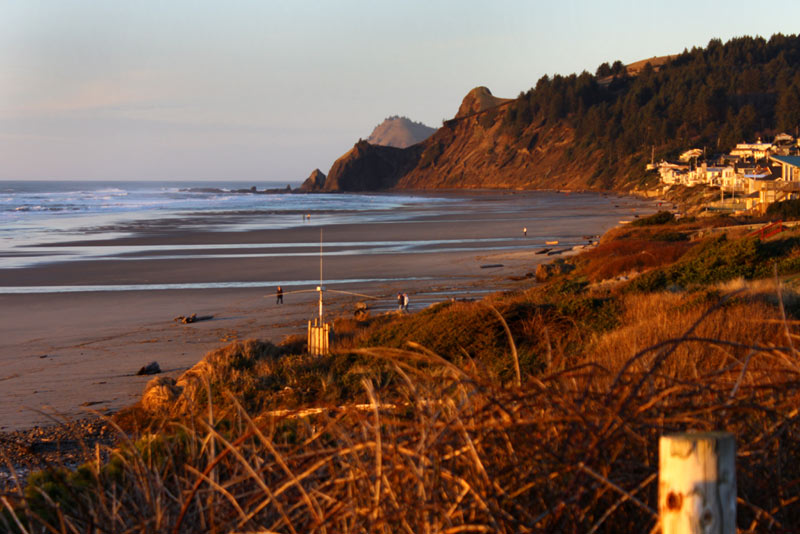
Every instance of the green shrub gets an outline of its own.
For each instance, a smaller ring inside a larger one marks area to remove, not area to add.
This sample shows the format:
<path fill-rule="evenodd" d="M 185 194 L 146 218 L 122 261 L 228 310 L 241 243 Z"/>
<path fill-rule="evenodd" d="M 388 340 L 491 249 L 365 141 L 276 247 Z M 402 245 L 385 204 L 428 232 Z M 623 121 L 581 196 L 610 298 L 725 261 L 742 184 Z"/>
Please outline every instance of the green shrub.
<path fill-rule="evenodd" d="M 800 199 L 793 199 L 772 203 L 767 207 L 766 214 L 769 217 L 775 219 L 777 218 L 785 220 L 795 220 L 800 219 Z"/>
<path fill-rule="evenodd" d="M 723 235 L 716 239 L 710 240 L 704 245 L 696 247 L 682 259 L 672 265 L 645 273 L 636 278 L 629 284 L 628 289 L 635 291 L 653 291 L 665 289 L 671 285 L 686 287 L 708 284 L 725 281 L 740 277 L 747 279 L 752 279 L 764 273 L 764 262 L 769 259 L 759 240 L 751 237 L 730 241 Z"/>
<path fill-rule="evenodd" d="M 674 214 L 668 211 L 660 211 L 652 215 L 635 220 L 630 224 L 633 226 L 650 226 L 667 224 L 675 221 Z"/>

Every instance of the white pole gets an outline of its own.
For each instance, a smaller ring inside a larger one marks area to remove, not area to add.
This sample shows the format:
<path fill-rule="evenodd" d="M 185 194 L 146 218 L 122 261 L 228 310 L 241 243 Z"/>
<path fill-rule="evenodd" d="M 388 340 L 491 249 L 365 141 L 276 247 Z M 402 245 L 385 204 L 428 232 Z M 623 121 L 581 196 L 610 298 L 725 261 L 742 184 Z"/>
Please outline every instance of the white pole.
<path fill-rule="evenodd" d="M 735 441 L 732 434 L 725 432 L 685 433 L 661 436 L 659 446 L 659 512 L 662 534 L 736 534 L 736 504 Z"/>

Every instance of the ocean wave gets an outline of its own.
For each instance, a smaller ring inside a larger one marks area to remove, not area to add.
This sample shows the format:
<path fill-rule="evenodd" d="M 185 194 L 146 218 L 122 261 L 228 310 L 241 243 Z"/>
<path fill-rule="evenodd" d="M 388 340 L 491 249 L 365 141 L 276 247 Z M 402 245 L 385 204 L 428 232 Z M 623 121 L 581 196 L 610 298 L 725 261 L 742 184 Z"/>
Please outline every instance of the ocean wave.
<path fill-rule="evenodd" d="M 119 193 L 124 195 L 128 195 L 128 191 L 118 188 L 106 188 L 102 189 L 98 189 L 92 192 L 97 193 Z"/>
<path fill-rule="evenodd" d="M 9 211 L 21 213 L 30 212 L 62 212 L 66 211 L 71 212 L 81 211 L 85 209 L 79 206 L 74 206 L 52 205 L 47 206 L 43 205 L 24 205 L 20 206 L 15 206 L 3 211 Z"/>

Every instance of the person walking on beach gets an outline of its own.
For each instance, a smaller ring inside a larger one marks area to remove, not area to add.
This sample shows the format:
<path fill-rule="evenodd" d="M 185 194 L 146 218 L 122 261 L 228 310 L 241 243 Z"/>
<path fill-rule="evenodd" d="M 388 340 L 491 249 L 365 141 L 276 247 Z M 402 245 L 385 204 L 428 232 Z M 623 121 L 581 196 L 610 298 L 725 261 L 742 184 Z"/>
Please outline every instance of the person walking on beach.
<path fill-rule="evenodd" d="M 276 304 L 283 304 L 283 291 L 281 286 L 277 286 L 276 297 Z"/>
<path fill-rule="evenodd" d="M 526 236 L 527 236 L 527 227 L 523 227 L 523 235 Z"/>
<path fill-rule="evenodd" d="M 409 298 L 406 292 L 402 295 L 403 299 L 403 310 L 407 312 L 408 310 Z"/>
<path fill-rule="evenodd" d="M 404 300 L 403 295 L 402 293 L 398 292 L 397 297 L 398 311 L 403 311 Z"/>

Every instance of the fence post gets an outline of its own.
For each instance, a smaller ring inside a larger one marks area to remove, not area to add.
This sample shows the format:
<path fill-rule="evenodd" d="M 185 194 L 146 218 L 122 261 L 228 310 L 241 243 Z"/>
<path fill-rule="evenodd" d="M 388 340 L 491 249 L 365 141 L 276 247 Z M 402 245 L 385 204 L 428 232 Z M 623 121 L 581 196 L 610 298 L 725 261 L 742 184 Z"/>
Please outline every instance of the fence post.
<path fill-rule="evenodd" d="M 733 434 L 725 432 L 709 432 L 705 433 L 684 433 L 661 436 L 659 446 L 659 514 L 662 534 L 736 534 L 736 508 L 735 441 Z"/>

